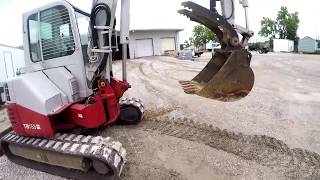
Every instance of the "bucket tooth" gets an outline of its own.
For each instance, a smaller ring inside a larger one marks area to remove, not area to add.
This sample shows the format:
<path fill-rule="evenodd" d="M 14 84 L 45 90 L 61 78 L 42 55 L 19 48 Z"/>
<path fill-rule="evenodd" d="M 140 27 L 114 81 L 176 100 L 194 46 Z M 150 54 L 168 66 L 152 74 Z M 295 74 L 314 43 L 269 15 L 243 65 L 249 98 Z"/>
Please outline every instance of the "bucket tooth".
<path fill-rule="evenodd" d="M 184 92 L 188 94 L 196 94 L 204 87 L 202 86 L 201 85 L 201 84 L 194 81 L 179 81 L 179 82 L 183 88 Z"/>

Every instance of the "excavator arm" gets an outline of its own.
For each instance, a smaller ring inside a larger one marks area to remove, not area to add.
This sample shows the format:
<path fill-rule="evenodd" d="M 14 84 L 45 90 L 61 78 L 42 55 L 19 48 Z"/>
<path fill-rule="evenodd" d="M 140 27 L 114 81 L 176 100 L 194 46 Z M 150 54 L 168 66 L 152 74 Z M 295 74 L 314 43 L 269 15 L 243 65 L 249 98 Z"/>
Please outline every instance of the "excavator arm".
<path fill-rule="evenodd" d="M 251 54 L 246 48 L 249 38 L 253 36 L 253 32 L 248 29 L 247 10 L 248 5 L 247 0 L 241 1 L 246 13 L 246 29 L 234 23 L 234 0 L 221 0 L 222 15 L 220 15 L 216 9 L 216 0 L 210 0 L 210 9 L 208 9 L 190 1 L 184 2 L 182 4 L 185 8 L 178 11 L 181 14 L 187 16 L 191 20 L 199 23 L 205 26 L 215 33 L 217 38 L 221 45 L 221 49 L 214 53 L 211 59 L 204 69 L 190 81 L 180 81 L 180 83 L 185 92 L 189 94 L 193 94 L 212 99 L 223 101 L 234 101 L 242 98 L 248 95 L 254 84 L 254 75 L 252 69 L 250 68 Z M 243 37 L 240 39 L 238 33 Z"/>

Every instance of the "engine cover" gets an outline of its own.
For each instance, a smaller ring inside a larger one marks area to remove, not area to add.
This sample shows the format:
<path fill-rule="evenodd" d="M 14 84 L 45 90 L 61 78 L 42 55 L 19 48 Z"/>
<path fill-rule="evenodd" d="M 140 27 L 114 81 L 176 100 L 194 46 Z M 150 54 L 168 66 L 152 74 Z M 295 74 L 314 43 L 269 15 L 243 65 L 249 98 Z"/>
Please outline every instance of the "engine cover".
<path fill-rule="evenodd" d="M 64 105 L 68 104 L 68 97 L 53 83 L 48 78 L 42 71 L 37 71 L 39 72 L 34 72 L 22 75 L 15 78 L 7 82 L 8 90 L 10 97 L 9 103 L 14 103 L 27 108 L 33 111 L 43 115 L 47 115 L 56 111 Z"/>

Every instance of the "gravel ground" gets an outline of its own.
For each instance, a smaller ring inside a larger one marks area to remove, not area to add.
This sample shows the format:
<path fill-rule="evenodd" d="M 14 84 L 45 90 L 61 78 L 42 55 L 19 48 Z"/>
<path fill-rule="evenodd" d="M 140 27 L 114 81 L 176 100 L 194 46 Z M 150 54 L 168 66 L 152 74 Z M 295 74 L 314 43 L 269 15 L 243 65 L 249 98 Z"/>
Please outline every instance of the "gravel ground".
<path fill-rule="evenodd" d="M 203 68 L 210 57 L 209 53 L 194 61 L 180 61 L 170 57 L 151 57 L 130 61 L 128 65 L 129 81 L 133 87 L 125 96 L 141 98 L 146 105 L 147 113 L 141 125 L 129 127 L 111 127 L 100 133 L 105 136 L 111 136 L 121 141 L 128 150 L 128 162 L 123 175 L 123 179 L 300 179 L 309 178 L 320 179 L 320 157 L 320 124 L 319 120 L 320 96 L 320 56 L 271 53 L 264 55 L 254 54 L 252 64 L 256 79 L 254 88 L 248 97 L 236 102 L 226 103 L 210 100 L 200 97 L 184 94 L 179 85 L 177 80 L 189 80 Z M 10 163 L 5 157 L 0 157 L 0 179 L 64 179 L 35 171 Z M 116 75 L 121 75 L 120 65 L 118 61 L 115 65 Z M 184 119 L 182 124 L 170 124 L 178 119 Z M 203 128 L 197 122 L 211 125 L 210 128 Z"/>

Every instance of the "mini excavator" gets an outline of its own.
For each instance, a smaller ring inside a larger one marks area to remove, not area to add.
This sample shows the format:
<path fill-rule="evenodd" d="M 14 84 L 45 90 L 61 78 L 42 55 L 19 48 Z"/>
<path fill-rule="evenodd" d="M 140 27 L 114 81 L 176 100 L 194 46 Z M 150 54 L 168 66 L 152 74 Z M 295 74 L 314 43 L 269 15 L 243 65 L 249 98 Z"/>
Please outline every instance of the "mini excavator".
<path fill-rule="evenodd" d="M 126 161 L 126 151 L 122 144 L 107 137 L 88 135 L 74 131 L 79 128 L 94 129 L 117 123 L 134 125 L 141 121 L 145 109 L 141 101 L 135 98 L 123 98 L 124 93 L 131 87 L 127 80 L 126 62 L 129 37 L 130 0 L 121 0 L 120 39 L 118 43 L 118 33 L 115 28 L 116 22 L 115 14 L 118 0 L 93 0 L 90 14 L 85 12 L 65 1 L 57 1 L 23 14 L 23 37 L 26 67 L 19 70 L 19 75 L 4 84 L 4 89 L 7 101 L 5 105 L 12 125 L 12 131 L 4 135 L 1 139 L 1 148 L 3 152 L 12 162 L 41 171 L 73 179 L 119 179 Z M 192 2 L 183 2 L 184 9 L 177 12 L 207 27 L 215 33 L 222 48 L 214 54 L 212 58 L 202 71 L 190 81 L 181 81 L 182 89 L 189 94 L 194 94 L 207 98 L 223 101 L 233 101 L 247 96 L 254 84 L 254 76 L 250 66 L 251 55 L 246 48 L 249 38 L 253 36 L 253 32 L 241 26 L 234 24 L 235 9 L 234 0 L 220 0 L 222 15 L 216 10 L 216 0 L 210 0 L 210 10 Z M 113 56 L 116 51 L 122 51 L 122 80 L 117 79 L 114 75 L 112 67 Z M 247 15 L 248 0 L 241 1 Z"/>

